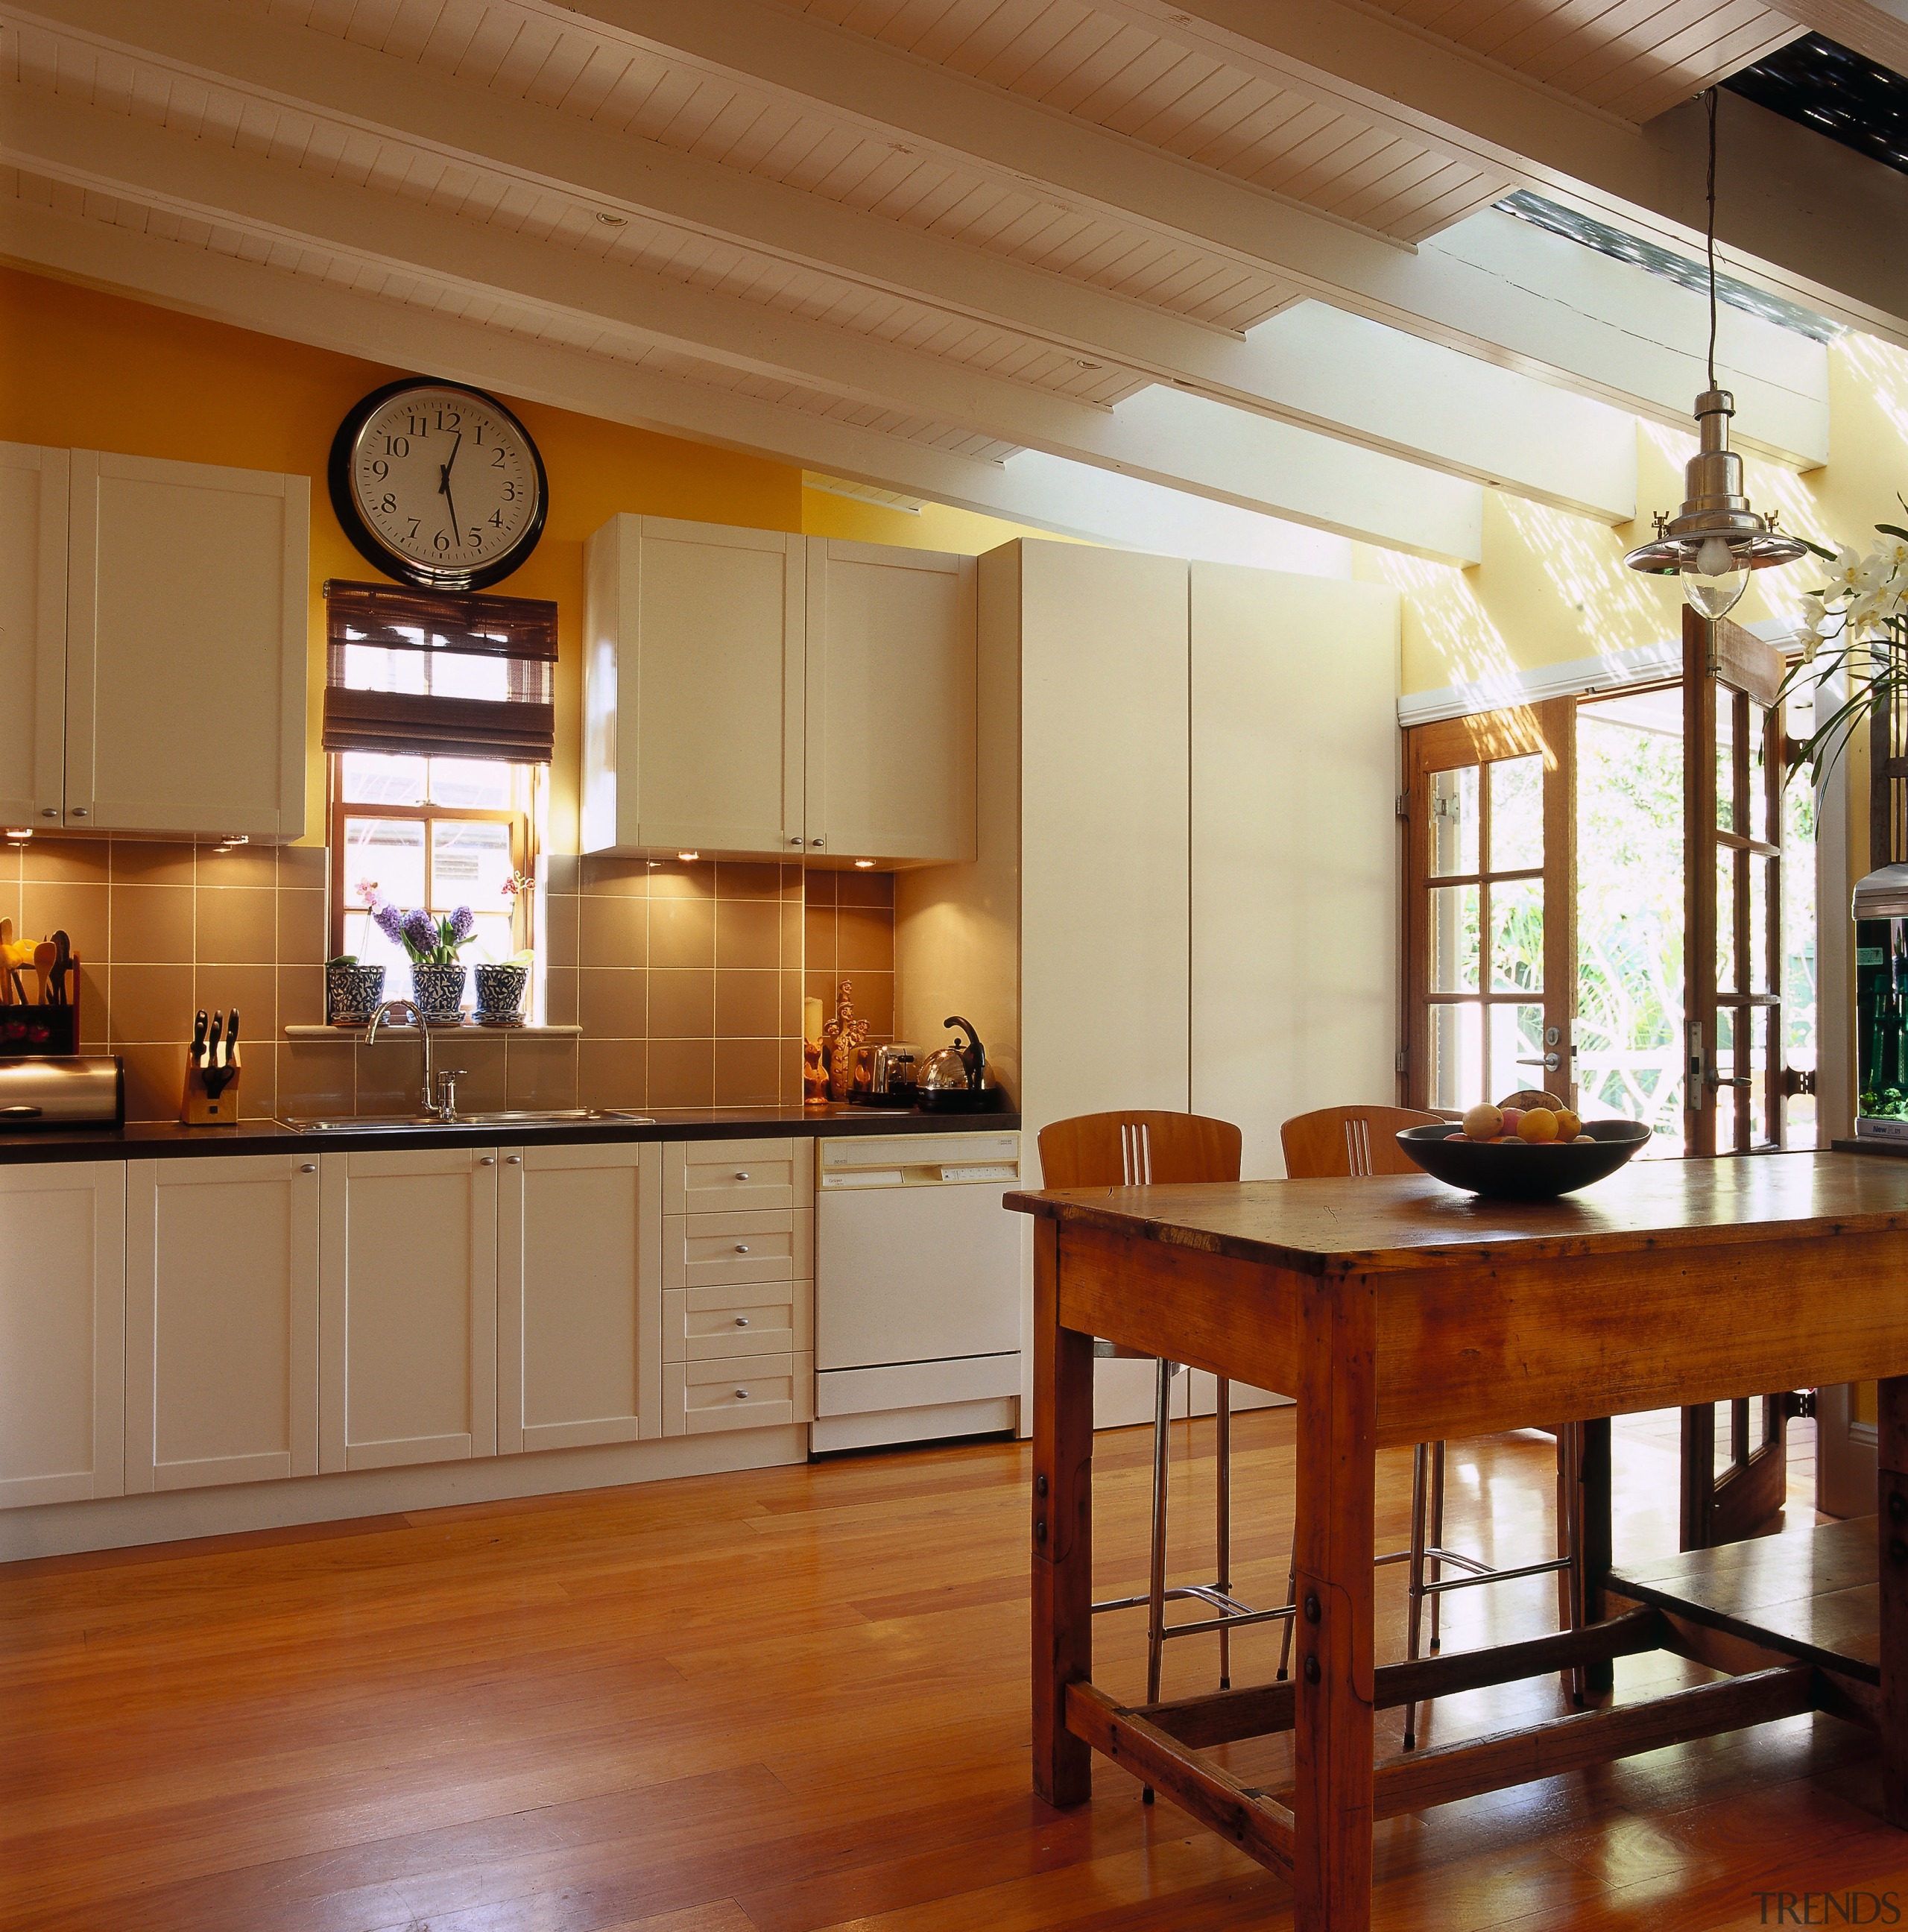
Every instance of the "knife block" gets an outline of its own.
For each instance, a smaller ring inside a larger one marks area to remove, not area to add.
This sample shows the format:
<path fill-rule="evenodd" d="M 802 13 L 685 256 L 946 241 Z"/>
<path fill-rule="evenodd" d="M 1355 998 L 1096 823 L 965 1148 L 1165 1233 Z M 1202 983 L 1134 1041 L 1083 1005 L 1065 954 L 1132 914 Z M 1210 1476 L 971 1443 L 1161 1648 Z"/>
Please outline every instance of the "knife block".
<path fill-rule="evenodd" d="M 206 1070 L 188 1060 L 179 1120 L 188 1126 L 227 1126 L 237 1124 L 238 1118 L 238 1093 L 242 1078 L 243 1059 L 235 1057 L 227 1069 Z M 208 1091 L 206 1072 L 230 1072 L 230 1076 L 215 1095 Z"/>

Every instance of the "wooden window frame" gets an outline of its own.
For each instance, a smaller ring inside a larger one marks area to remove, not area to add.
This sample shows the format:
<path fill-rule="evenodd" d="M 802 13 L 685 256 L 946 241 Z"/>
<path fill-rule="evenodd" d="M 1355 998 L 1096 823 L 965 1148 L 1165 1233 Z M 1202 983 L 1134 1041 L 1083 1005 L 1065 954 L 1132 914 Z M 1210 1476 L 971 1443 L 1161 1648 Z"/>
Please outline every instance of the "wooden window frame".
<path fill-rule="evenodd" d="M 508 824 L 511 827 L 512 869 L 520 876 L 530 874 L 536 861 L 532 811 L 526 808 L 484 808 L 423 804 L 409 806 L 344 800 L 341 781 L 341 752 L 328 754 L 330 886 L 329 901 L 330 956 L 343 952 L 346 918 L 350 913 L 364 909 L 352 901 L 352 883 L 345 878 L 344 830 L 346 818 L 373 818 L 424 824 L 449 821 Z M 520 892 L 512 917 L 513 935 L 520 950 L 536 944 L 534 894 Z M 427 828 L 424 839 L 426 904 L 429 903 L 432 862 L 430 838 Z"/>
<path fill-rule="evenodd" d="M 1575 1004 L 1575 697 L 1412 727 L 1406 733 L 1406 1062 L 1399 1086 L 1402 1105 L 1456 1116 L 1456 1109 L 1434 1108 L 1431 1100 L 1430 1009 L 1434 1006 L 1477 1006 L 1487 1041 L 1491 1007 L 1543 1006 L 1546 1033 L 1557 1032 L 1558 1070 L 1528 1069 L 1534 1078 L 1508 1084 L 1493 1073 L 1486 1099 L 1497 1099 L 1519 1085 L 1545 1088 L 1573 1102 L 1576 1092 L 1572 1040 Z M 1530 755 L 1543 756 L 1544 863 L 1540 868 L 1490 868 L 1488 764 Z M 1490 886 L 1533 878 L 1544 880 L 1544 986 L 1534 999 L 1528 989 L 1500 993 L 1492 991 Z M 1432 876 L 1429 868 L 1430 782 L 1435 772 L 1479 766 L 1479 873 Z M 1431 989 L 1431 888 L 1479 886 L 1478 989 L 1474 992 L 1438 992 Z"/>

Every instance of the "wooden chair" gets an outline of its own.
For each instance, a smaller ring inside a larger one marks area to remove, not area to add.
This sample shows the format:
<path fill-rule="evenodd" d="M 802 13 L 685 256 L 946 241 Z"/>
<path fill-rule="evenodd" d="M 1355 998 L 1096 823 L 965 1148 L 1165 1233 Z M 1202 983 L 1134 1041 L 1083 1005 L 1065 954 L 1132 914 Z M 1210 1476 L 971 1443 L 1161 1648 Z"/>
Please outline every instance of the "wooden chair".
<path fill-rule="evenodd" d="M 1051 1124 L 1038 1136 L 1043 1186 L 1056 1190 L 1238 1180 L 1240 1173 L 1242 1136 L 1239 1127 L 1222 1120 L 1187 1114 L 1135 1110 L 1078 1117 Z M 1160 1360 L 1157 1364 L 1154 1448 L 1153 1508 L 1148 1593 L 1094 1604 L 1094 1613 L 1145 1605 L 1148 1612 L 1148 1702 L 1159 1700 L 1164 1640 L 1216 1630 L 1220 1642 L 1221 1688 L 1229 1688 L 1229 1632 L 1240 1622 L 1291 1618 L 1291 1608 L 1256 1612 L 1232 1595 L 1229 1573 L 1229 1384 L 1222 1379 L 1217 1389 L 1217 1575 L 1213 1584 L 1167 1587 L 1165 1582 L 1170 1382 L 1181 1365 Z M 1164 1622 L 1167 1601 L 1195 1599 L 1215 1612 L 1214 1617 L 1169 1628 Z M 1094 1353 L 1102 1358 L 1154 1360 L 1141 1352 L 1096 1340 Z"/>
<path fill-rule="evenodd" d="M 1420 1654 L 1424 1601 L 1430 1598 L 1430 1651 L 1439 1649 L 1439 1616 L 1442 1594 L 1452 1588 L 1550 1572 L 1558 1574 L 1560 1612 L 1564 1628 L 1574 1628 L 1576 1592 L 1571 1584 L 1578 1530 L 1576 1511 L 1577 1431 L 1572 1427 L 1558 1431 L 1559 1558 L 1552 1562 L 1503 1570 L 1442 1546 L 1447 1444 L 1418 1444 L 1414 1452 L 1411 1542 L 1408 1549 L 1376 1557 L 1377 1564 L 1408 1563 L 1408 1658 L 1415 1660 Z M 1354 1106 L 1320 1109 L 1289 1120 L 1280 1129 L 1288 1178 L 1296 1180 L 1358 1178 L 1421 1172 L 1396 1144 L 1396 1136 L 1403 1128 L 1437 1123 L 1442 1116 L 1390 1107 Z M 1404 1746 L 1415 1747 L 1417 1705 L 1406 1706 Z M 1279 1676 L 1284 1678 L 1288 1670 L 1292 1625 L 1286 1622 Z M 1295 1556 L 1287 1600 L 1296 1600 Z M 1443 1574 L 1447 1566 L 1464 1574 L 1448 1580 Z M 1572 1688 L 1582 1702 L 1582 1684 L 1573 1676 Z"/>

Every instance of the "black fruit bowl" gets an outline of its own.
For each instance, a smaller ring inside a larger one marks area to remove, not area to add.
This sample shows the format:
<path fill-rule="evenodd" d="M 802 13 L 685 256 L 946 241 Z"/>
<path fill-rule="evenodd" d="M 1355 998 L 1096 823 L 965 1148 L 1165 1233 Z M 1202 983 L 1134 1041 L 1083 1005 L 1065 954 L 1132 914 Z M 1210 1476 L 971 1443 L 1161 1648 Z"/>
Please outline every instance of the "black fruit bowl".
<path fill-rule="evenodd" d="M 1428 1173 L 1450 1185 L 1495 1199 L 1554 1199 L 1604 1179 L 1624 1166 L 1650 1138 L 1652 1130 L 1642 1123 L 1622 1120 L 1602 1120 L 1585 1124 L 1592 1144 L 1507 1144 L 1468 1140 L 1458 1124 L 1442 1123 L 1403 1129 L 1396 1138 L 1408 1157 Z"/>

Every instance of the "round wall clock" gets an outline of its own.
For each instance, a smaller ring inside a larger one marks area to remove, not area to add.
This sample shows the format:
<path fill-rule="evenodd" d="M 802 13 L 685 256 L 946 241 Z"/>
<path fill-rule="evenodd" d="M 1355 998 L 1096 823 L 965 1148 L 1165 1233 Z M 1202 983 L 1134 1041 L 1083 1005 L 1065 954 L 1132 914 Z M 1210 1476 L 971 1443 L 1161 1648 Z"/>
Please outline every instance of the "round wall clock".
<path fill-rule="evenodd" d="M 328 465 L 329 491 L 334 510 L 352 545 L 376 568 L 406 584 L 449 591 L 466 591 L 493 584 L 520 567 L 536 545 L 545 520 L 548 483 L 540 455 L 526 429 L 507 407 L 481 391 L 455 383 L 406 378 L 368 394 L 346 414 L 334 439 Z"/>

